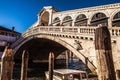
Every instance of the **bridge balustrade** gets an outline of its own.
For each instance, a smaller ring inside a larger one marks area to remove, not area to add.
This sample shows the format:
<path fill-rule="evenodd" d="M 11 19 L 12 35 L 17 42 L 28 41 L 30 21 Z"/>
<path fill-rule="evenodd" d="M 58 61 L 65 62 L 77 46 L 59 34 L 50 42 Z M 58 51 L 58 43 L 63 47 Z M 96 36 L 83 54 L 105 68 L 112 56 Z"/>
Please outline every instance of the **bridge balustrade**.
<path fill-rule="evenodd" d="M 84 34 L 82 35 L 87 34 L 89 37 L 89 35 L 93 35 L 93 37 L 95 33 L 95 29 L 98 27 L 87 27 L 89 26 L 85 27 L 87 26 L 83 27 L 78 27 L 64 26 L 60 27 L 62 26 L 36 26 L 38 27 L 34 27 L 29 29 L 24 33 L 21 35 L 25 37 L 32 35 L 40 33 L 53 33 L 62 34 L 60 33 L 65 34 L 69 34 L 67 35 L 72 34 L 79 34 L 77 35 L 82 34 Z M 113 28 L 109 28 L 111 35 L 112 36 L 120 36 L 120 27 L 111 27 Z"/>
<path fill-rule="evenodd" d="M 111 34 L 113 36 L 120 36 L 120 27 L 112 27 L 111 30 L 112 31 Z"/>
<path fill-rule="evenodd" d="M 80 27 L 76 26 L 75 27 L 71 26 L 35 26 L 37 27 L 33 27 L 29 29 L 25 32 L 22 34 L 22 38 L 24 39 L 24 38 L 37 34 L 53 34 L 62 35 L 60 34 L 65 35 L 71 36 L 72 35 L 73 35 L 77 37 L 79 36 L 84 37 L 84 35 L 87 35 L 87 37 L 92 36 L 93 36 L 94 39 L 94 37 L 95 31 L 97 27 L 93 26 L 95 27 L 89 26 Z M 112 38 L 113 36 L 113 40 L 116 40 L 115 37 L 120 36 L 120 27 L 111 27 L 113 28 L 109 28 L 111 36 Z M 21 39 L 17 40 L 16 45 L 20 43 L 19 42 L 23 39 Z"/>
<path fill-rule="evenodd" d="M 38 27 L 39 26 L 28 29 L 24 34 L 23 32 L 22 36 L 25 37 L 35 34 L 42 33 L 53 33 L 62 34 L 60 33 L 65 34 L 83 34 L 84 35 L 85 34 L 90 35 L 94 35 L 96 27 L 73 27 L 69 26 L 71 27 L 67 26 L 62 27 L 64 26 L 60 27 L 62 26 L 40 26 Z"/>

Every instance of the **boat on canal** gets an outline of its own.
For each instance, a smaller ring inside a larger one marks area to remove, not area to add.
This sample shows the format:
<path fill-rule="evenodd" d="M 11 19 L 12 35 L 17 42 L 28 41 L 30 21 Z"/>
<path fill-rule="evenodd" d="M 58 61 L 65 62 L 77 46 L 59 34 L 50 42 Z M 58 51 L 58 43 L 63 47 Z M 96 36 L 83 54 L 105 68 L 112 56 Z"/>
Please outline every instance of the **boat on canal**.
<path fill-rule="evenodd" d="M 57 70 L 53 70 L 53 80 L 88 80 L 87 74 L 86 71 L 75 70 L 71 69 L 55 69 Z M 45 72 L 46 80 L 49 80 L 49 71 L 47 71 Z"/>

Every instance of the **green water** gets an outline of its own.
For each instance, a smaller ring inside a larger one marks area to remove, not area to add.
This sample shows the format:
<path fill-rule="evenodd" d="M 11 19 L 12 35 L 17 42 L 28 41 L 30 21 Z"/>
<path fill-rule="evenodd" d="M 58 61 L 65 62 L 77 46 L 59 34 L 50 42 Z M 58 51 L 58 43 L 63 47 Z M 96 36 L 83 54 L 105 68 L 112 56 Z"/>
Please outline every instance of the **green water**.
<path fill-rule="evenodd" d="M 45 76 L 44 72 L 48 70 L 48 63 L 30 63 L 28 67 L 27 76 L 27 80 L 45 80 Z M 13 80 L 20 80 L 20 76 L 21 72 L 20 74 L 21 70 L 21 64 L 17 63 L 16 65 L 15 63 L 13 74 Z"/>
<path fill-rule="evenodd" d="M 27 76 L 27 80 L 45 80 L 45 71 L 48 71 L 48 63 L 36 63 L 30 62 L 28 66 Z M 13 80 L 20 80 L 21 68 L 21 63 L 15 63 L 13 73 Z M 59 61 L 56 60 L 54 64 L 55 64 L 54 67 L 54 69 L 57 69 L 66 68 L 65 60 L 57 60 Z M 69 63 L 69 67 L 73 69 L 77 69 L 76 68 L 81 70 L 85 68 L 81 66 L 83 66 L 83 62 L 82 64 L 81 61 L 76 61 L 78 62 L 74 62 L 70 64 Z M 58 64 L 59 63 L 61 64 Z"/>

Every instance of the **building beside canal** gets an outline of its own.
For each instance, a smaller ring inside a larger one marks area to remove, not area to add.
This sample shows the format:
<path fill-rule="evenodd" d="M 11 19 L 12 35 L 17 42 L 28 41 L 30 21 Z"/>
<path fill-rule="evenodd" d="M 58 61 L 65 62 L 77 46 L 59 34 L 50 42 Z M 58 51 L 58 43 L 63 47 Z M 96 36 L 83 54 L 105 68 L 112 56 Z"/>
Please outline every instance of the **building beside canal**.
<path fill-rule="evenodd" d="M 3 52 L 6 45 L 10 45 L 16 41 L 20 36 L 20 33 L 19 33 L 15 31 L 14 32 L 14 27 L 11 28 L 13 29 L 9 29 L 2 26 L 0 26 L 0 59 L 1 57 Z"/>

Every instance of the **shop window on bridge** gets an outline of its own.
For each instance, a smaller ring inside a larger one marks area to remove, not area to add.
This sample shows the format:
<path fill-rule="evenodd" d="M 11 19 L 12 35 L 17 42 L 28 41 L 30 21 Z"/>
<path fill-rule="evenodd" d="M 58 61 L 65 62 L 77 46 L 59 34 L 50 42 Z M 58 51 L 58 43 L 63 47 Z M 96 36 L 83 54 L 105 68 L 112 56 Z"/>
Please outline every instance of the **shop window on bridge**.
<path fill-rule="evenodd" d="M 115 14 L 113 18 L 112 25 L 114 27 L 120 27 L 120 10 L 119 12 Z"/>
<path fill-rule="evenodd" d="M 75 21 L 75 26 L 87 26 L 87 19 L 85 15 L 83 14 L 79 14 L 81 15 L 78 15 Z"/>
<path fill-rule="evenodd" d="M 53 21 L 53 25 L 58 26 L 60 26 L 60 21 L 59 17 L 56 17 Z"/>
<path fill-rule="evenodd" d="M 71 16 L 66 16 L 63 20 L 62 25 L 67 26 L 72 26 L 72 20 Z"/>
<path fill-rule="evenodd" d="M 103 13 L 98 13 L 94 15 L 91 20 L 90 25 L 93 26 L 98 26 L 100 24 L 103 26 L 108 26 L 108 17 Z"/>

